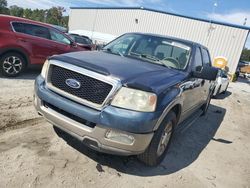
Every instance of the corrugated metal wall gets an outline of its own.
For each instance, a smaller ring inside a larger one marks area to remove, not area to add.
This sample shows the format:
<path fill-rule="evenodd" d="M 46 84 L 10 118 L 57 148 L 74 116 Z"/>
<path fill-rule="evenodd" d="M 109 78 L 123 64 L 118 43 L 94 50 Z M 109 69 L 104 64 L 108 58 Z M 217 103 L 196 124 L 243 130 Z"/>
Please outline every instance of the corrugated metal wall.
<path fill-rule="evenodd" d="M 213 60 L 215 56 L 223 56 L 227 58 L 229 63 L 228 65 L 231 73 L 235 72 L 244 44 L 248 34 L 248 30 L 216 24 L 188 18 L 151 11 L 140 9 L 71 9 L 69 20 L 69 30 L 75 30 L 80 29 L 101 32 L 119 36 L 120 35 L 127 32 L 144 32 L 161 34 L 186 39 L 200 43 L 208 47 Z M 136 19 L 138 19 L 138 23 L 136 23 Z"/>

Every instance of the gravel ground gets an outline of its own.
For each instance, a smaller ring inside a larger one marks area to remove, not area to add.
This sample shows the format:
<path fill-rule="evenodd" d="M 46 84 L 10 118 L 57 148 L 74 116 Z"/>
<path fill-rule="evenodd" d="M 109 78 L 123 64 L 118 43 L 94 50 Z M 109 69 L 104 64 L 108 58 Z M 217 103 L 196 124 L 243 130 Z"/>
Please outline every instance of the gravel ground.
<path fill-rule="evenodd" d="M 231 83 L 227 93 L 212 100 L 207 115 L 198 119 L 191 127 L 174 135 L 173 141 L 168 154 L 162 164 L 154 168 L 146 167 L 134 157 L 121 157 L 97 153 L 84 147 L 77 141 L 66 135 L 57 136 L 52 126 L 37 115 L 32 105 L 33 87 L 34 78 L 38 73 L 34 72 L 15 79 L 0 78 L 0 175 L 0 187 L 98 187 L 250 187 L 250 107 L 250 83 L 242 80 L 236 83 Z"/>

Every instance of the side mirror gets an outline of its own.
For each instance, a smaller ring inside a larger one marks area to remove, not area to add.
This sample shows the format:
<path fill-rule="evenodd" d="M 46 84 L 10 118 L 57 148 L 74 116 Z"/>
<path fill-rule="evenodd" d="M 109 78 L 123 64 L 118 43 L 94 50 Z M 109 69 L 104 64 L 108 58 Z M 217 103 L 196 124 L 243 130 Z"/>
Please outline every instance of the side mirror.
<path fill-rule="evenodd" d="M 192 71 L 192 74 L 194 77 L 208 80 L 216 80 L 218 72 L 218 69 L 214 67 L 206 66 L 201 66 L 197 67 L 195 71 Z"/>
<path fill-rule="evenodd" d="M 75 48 L 78 46 L 76 42 L 71 41 L 70 45 Z"/>

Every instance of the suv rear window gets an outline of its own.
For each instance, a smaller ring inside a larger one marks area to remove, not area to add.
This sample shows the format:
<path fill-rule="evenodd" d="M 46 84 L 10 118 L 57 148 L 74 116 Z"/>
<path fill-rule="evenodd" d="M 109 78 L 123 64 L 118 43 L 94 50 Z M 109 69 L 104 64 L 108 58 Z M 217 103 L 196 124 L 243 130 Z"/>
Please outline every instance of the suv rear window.
<path fill-rule="evenodd" d="M 26 34 L 34 36 L 43 38 L 48 39 L 50 39 L 50 35 L 49 30 L 48 28 L 36 25 L 24 23 L 15 22 L 13 23 L 12 24 L 12 25 L 15 31 L 17 32 Z"/>

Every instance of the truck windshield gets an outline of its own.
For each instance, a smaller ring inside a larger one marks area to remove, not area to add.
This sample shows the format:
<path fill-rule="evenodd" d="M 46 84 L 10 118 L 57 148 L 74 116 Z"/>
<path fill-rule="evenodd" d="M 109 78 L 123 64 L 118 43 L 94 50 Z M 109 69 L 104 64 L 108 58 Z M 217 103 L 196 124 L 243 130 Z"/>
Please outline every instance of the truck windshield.
<path fill-rule="evenodd" d="M 154 63 L 168 67 L 177 69 L 184 70 L 187 66 L 191 52 L 191 47 L 181 42 L 166 38 L 162 37 L 148 35 L 138 34 L 126 34 L 116 39 L 103 48 L 103 50 L 109 53 L 116 54 L 122 56 L 126 56 L 143 59 L 148 61 Z"/>

